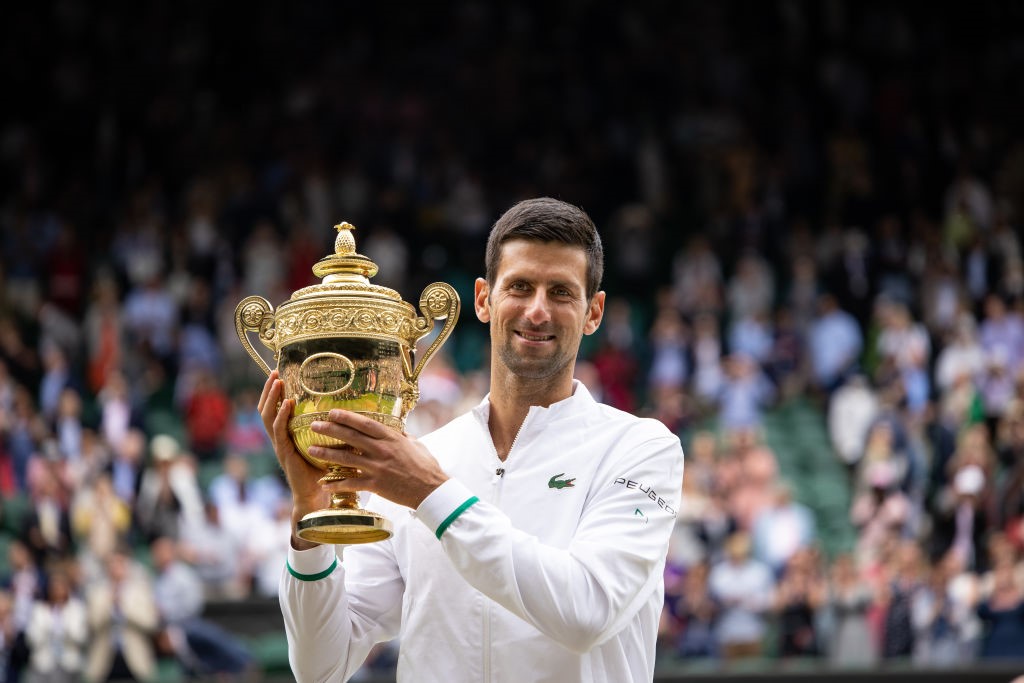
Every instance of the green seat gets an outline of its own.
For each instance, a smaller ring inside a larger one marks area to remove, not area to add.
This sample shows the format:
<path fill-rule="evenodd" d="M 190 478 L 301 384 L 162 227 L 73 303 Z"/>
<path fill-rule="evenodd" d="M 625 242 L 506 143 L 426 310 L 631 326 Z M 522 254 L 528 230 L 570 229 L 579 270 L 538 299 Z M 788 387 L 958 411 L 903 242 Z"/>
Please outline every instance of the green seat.
<path fill-rule="evenodd" d="M 31 501 L 27 493 L 17 493 L 9 497 L 4 497 L 2 505 L 2 514 L 0 514 L 0 521 L 2 524 L 0 531 L 6 531 L 15 536 L 19 535 L 22 530 L 26 519 L 30 513 L 31 509 Z"/>

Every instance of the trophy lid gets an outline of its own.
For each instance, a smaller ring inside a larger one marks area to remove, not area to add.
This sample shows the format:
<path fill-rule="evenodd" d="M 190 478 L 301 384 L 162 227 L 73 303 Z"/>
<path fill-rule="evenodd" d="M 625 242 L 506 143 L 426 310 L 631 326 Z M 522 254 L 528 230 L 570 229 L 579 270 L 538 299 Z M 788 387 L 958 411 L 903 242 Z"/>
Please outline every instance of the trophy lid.
<path fill-rule="evenodd" d="M 346 221 L 334 226 L 338 232 L 334 245 L 335 253 L 324 257 L 312 266 L 312 272 L 317 277 L 322 278 L 322 283 L 299 289 L 292 294 L 292 300 L 311 295 L 320 295 L 343 291 L 381 295 L 391 299 L 401 300 L 400 295 L 392 289 L 370 283 L 369 279 L 378 273 L 378 266 L 367 256 L 357 253 L 353 231 L 356 227 Z"/>

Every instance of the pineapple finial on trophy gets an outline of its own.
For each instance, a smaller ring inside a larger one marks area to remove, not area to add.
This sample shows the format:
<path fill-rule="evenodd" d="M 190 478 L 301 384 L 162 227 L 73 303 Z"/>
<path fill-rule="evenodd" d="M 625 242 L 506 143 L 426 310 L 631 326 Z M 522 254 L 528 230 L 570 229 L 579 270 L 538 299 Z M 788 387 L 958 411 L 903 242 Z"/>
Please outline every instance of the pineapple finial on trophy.
<path fill-rule="evenodd" d="M 354 237 L 351 232 L 357 228 L 346 220 L 341 223 L 334 226 L 338 232 L 334 246 L 336 255 L 345 256 L 352 255 L 356 253 Z"/>

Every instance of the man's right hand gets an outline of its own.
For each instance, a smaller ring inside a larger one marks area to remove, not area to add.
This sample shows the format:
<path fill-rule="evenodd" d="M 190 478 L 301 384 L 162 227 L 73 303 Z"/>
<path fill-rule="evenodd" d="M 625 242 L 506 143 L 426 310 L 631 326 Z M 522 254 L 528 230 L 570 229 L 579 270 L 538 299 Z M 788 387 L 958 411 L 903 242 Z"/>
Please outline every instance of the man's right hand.
<path fill-rule="evenodd" d="M 326 507 L 329 501 L 329 495 L 318 481 L 324 473 L 309 463 L 298 451 L 286 427 L 294 408 L 294 399 L 284 399 L 284 386 L 276 368 L 267 379 L 258 403 L 258 408 L 264 427 L 272 442 L 274 450 L 280 465 L 284 471 L 292 493 L 293 502 L 292 521 L 292 546 L 299 551 L 319 545 L 299 538 L 295 534 L 296 523 L 307 513 Z"/>

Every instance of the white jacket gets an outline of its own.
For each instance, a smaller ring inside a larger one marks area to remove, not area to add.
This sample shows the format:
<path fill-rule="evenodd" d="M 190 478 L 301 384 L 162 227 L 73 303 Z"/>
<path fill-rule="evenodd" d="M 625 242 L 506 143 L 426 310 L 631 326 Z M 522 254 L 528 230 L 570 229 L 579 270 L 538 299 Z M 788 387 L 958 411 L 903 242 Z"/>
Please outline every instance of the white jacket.
<path fill-rule="evenodd" d="M 57 610 L 45 601 L 34 602 L 29 622 L 26 628 L 26 640 L 30 650 L 30 670 L 39 674 L 49 674 L 59 670 L 69 673 L 76 673 L 82 670 L 84 663 L 84 650 L 88 637 L 88 625 L 85 605 L 76 598 L 72 597 Z"/>
<path fill-rule="evenodd" d="M 422 439 L 451 479 L 429 495 L 415 512 L 375 496 L 366 504 L 394 521 L 394 537 L 384 542 L 344 548 L 344 563 L 337 563 L 332 546 L 290 552 L 280 591 L 293 672 L 300 683 L 347 680 L 360 666 L 374 643 L 401 636 L 397 680 L 412 683 L 590 682 L 625 683 L 652 680 L 658 622 L 663 602 L 663 566 L 682 486 L 683 458 L 679 440 L 657 421 L 638 418 L 595 402 L 583 385 L 576 382 L 573 396 L 552 406 L 531 408 L 504 463 L 498 459 L 488 429 L 488 401 Z"/>

